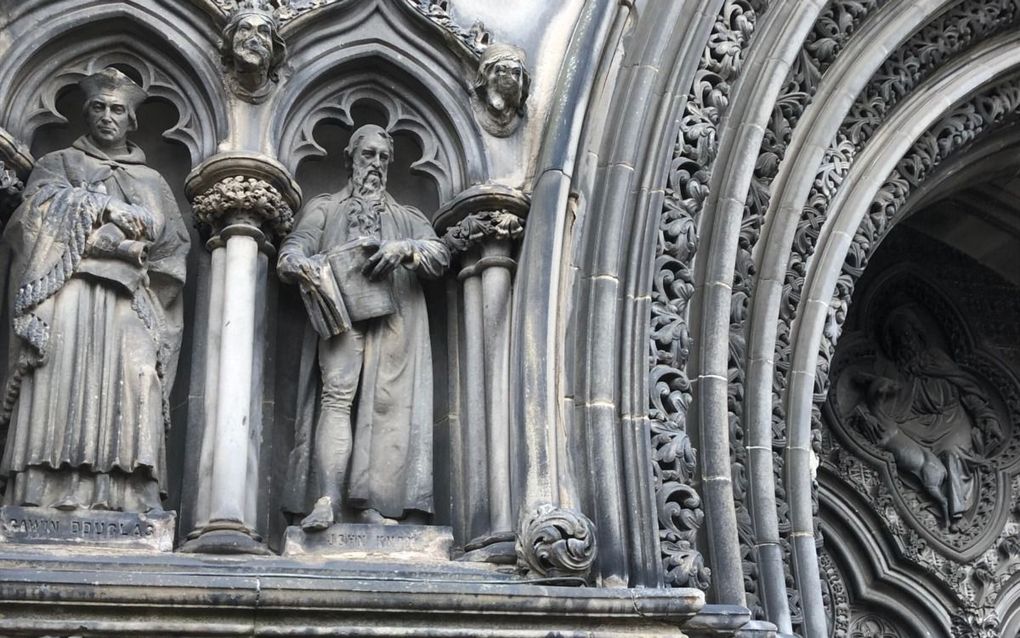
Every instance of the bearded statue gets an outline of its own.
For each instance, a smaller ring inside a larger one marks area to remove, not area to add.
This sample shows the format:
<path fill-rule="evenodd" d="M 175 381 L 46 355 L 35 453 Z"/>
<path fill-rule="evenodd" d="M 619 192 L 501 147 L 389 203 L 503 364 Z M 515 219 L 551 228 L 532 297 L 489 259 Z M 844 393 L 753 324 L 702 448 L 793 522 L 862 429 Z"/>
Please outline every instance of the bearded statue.
<path fill-rule="evenodd" d="M 474 109 L 480 122 L 487 132 L 498 137 L 507 137 L 515 131 L 526 112 L 526 103 L 530 89 L 530 75 L 527 70 L 525 53 L 517 47 L 503 44 L 491 44 L 482 54 L 474 86 Z"/>
<path fill-rule="evenodd" d="M 286 56 L 286 45 L 279 32 L 279 25 L 273 13 L 272 7 L 264 0 L 242 0 L 224 28 L 220 48 L 223 63 L 228 72 L 228 82 L 235 94 L 248 101 L 258 103 L 267 97 L 274 82 L 278 81 L 278 71 Z"/>

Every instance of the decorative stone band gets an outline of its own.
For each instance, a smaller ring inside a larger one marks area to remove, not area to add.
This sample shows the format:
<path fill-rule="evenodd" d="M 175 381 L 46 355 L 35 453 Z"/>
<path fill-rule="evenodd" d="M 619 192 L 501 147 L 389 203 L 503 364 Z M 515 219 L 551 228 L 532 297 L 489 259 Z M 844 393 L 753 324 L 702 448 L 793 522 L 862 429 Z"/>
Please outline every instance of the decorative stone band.
<path fill-rule="evenodd" d="M 217 230 L 229 225 L 244 224 L 261 228 L 268 228 L 274 235 L 281 237 L 289 233 L 292 228 L 294 219 L 293 211 L 280 192 L 266 181 L 250 177 L 235 176 L 225 178 L 194 198 L 193 209 L 197 220 Z"/>
<path fill-rule="evenodd" d="M 461 254 L 485 242 L 497 240 L 514 241 L 520 239 L 524 232 L 524 219 L 505 209 L 504 210 L 484 211 L 470 215 L 448 229 L 442 238 L 443 243 L 448 247 L 452 254 Z"/>
<path fill-rule="evenodd" d="M 732 86 L 740 72 L 743 55 L 749 45 L 759 13 L 767 8 L 767 1 L 727 0 L 717 17 L 681 117 L 679 134 L 670 166 L 666 196 L 660 216 L 652 299 L 650 342 L 652 364 L 649 373 L 649 413 L 652 435 L 652 462 L 655 479 L 663 569 L 669 586 L 708 588 L 710 574 L 695 541 L 704 519 L 701 499 L 691 486 L 696 479 L 697 457 L 687 430 L 687 413 L 693 398 L 687 368 L 694 345 L 689 325 L 689 306 L 694 293 L 694 265 L 699 243 L 699 227 L 718 147 L 717 128 L 726 110 Z"/>
<path fill-rule="evenodd" d="M 589 518 L 574 510 L 560 508 L 544 502 L 522 516 L 516 547 L 519 568 L 530 574 L 546 578 L 575 578 L 587 581 L 597 555 L 595 526 Z"/>

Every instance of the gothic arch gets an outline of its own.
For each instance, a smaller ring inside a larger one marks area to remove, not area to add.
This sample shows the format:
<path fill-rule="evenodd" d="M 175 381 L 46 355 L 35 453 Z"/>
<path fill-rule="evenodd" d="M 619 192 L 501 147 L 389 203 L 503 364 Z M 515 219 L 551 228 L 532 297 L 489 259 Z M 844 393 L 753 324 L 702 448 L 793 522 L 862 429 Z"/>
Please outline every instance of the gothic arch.
<path fill-rule="evenodd" d="M 101 67 L 110 64 L 123 64 L 134 68 L 151 96 L 167 100 L 177 108 L 180 120 L 163 136 L 187 146 L 193 167 L 215 153 L 217 142 L 227 135 L 227 120 L 222 105 L 226 100 L 220 79 L 218 62 L 214 57 L 217 36 L 204 16 L 185 3 L 178 3 L 170 13 L 146 6 L 126 3 L 92 3 L 88 5 L 67 1 L 58 1 L 35 7 L 31 13 L 13 13 L 11 29 L 23 22 L 34 30 L 34 37 L 21 39 L 0 62 L 0 83 L 8 88 L 0 104 L 0 121 L 13 136 L 27 143 L 41 126 L 65 121 L 56 109 L 56 99 L 61 90 Z M 162 42 L 163 46 L 151 47 L 152 40 Z"/>
<path fill-rule="evenodd" d="M 302 39 L 301 25 L 296 23 L 290 65 L 295 70 L 275 99 L 272 120 L 267 128 L 280 161 L 292 172 L 303 158 L 324 156 L 325 152 L 312 137 L 315 126 L 326 120 L 351 125 L 350 108 L 364 100 L 381 109 L 387 115 L 390 131 L 408 133 L 419 141 L 424 154 L 411 168 L 434 179 L 443 203 L 473 184 L 485 182 L 488 176 L 488 159 L 482 145 L 482 134 L 468 106 L 465 72 L 454 55 L 440 53 L 417 34 L 421 25 L 385 3 L 365 3 L 359 7 L 341 3 L 323 9 L 317 16 L 326 19 L 338 12 L 356 11 L 355 18 L 336 22 L 342 26 L 319 30 Z M 394 32 L 406 34 L 404 39 L 383 42 L 376 38 L 380 22 L 400 25 Z"/>

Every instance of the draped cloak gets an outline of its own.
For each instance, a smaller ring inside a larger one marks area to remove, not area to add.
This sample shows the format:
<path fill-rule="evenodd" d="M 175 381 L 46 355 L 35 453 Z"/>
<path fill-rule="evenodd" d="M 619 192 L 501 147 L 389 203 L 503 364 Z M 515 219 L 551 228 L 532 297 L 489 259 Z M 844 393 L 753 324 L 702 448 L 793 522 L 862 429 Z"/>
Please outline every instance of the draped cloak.
<path fill-rule="evenodd" d="M 160 174 L 145 165 L 145 154 L 130 142 L 125 153 L 108 154 L 82 136 L 72 146 L 40 158 L 25 189 L 25 198 L 4 230 L 3 247 L 10 257 L 7 301 L 12 330 L 0 426 L 7 426 L 0 476 L 6 483 L 5 504 L 145 511 L 159 509 L 166 484 L 165 431 L 169 424 L 168 396 L 173 384 L 182 333 L 182 298 L 189 236 L 172 192 Z M 107 222 L 103 213 L 111 199 L 136 205 L 149 213 L 148 259 L 139 265 L 97 256 L 86 250 L 88 239 Z M 118 284 L 119 274 L 133 271 L 134 286 Z"/>
<path fill-rule="evenodd" d="M 364 334 L 364 352 L 353 418 L 353 448 L 347 480 L 347 502 L 361 508 L 372 508 L 389 517 L 400 517 L 410 510 L 433 512 L 432 475 L 433 375 L 427 309 L 418 276 L 437 278 L 448 268 L 449 254 L 426 217 L 417 209 L 399 204 L 388 194 L 384 194 L 384 205 L 379 214 L 379 240 L 410 239 L 414 254 L 412 267 L 398 267 L 390 274 L 397 311 L 385 317 L 356 323 L 354 328 Z M 306 329 L 301 359 L 294 447 L 290 455 L 283 509 L 296 514 L 309 513 L 317 496 L 312 459 L 319 408 L 318 336 L 308 325 Z M 348 186 L 343 192 L 317 197 L 308 203 L 296 227 L 280 249 L 281 259 L 289 254 L 308 257 L 324 253 L 357 238 L 351 216 L 365 209 Z"/>

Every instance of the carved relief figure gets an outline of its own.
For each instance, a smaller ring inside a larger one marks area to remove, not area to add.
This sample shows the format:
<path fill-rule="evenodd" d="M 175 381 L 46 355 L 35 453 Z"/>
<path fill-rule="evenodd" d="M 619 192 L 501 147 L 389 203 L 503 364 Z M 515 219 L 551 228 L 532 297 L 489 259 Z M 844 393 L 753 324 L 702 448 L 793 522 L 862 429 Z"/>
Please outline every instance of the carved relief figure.
<path fill-rule="evenodd" d="M 277 273 L 286 282 L 299 283 L 319 338 L 316 347 L 321 378 L 304 381 L 295 443 L 288 474 L 288 511 L 308 514 L 300 524 L 308 531 L 326 528 L 342 516 L 342 504 L 350 507 L 357 521 L 367 523 L 423 522 L 432 511 L 432 364 L 427 313 L 419 277 L 439 277 L 448 266 L 449 253 L 422 212 L 396 202 L 386 191 L 388 167 L 393 155 L 393 140 L 384 129 L 370 124 L 355 131 L 345 152 L 350 180 L 342 191 L 309 201 L 294 230 L 281 247 Z M 310 384 L 322 383 L 317 406 L 308 406 L 317 394 Z M 318 314 L 312 298 L 322 300 L 326 310 Z"/>
<path fill-rule="evenodd" d="M 530 90 L 530 75 L 526 67 L 525 53 L 517 47 L 501 44 L 493 44 L 486 48 L 481 58 L 473 88 L 475 94 L 474 107 L 480 122 L 488 133 L 500 137 L 506 137 L 515 131 L 526 112 L 526 103 Z"/>
<path fill-rule="evenodd" d="M 229 73 L 228 81 L 236 94 L 246 100 L 258 103 L 265 99 L 278 79 L 277 71 L 286 57 L 286 45 L 279 33 L 279 26 L 274 16 L 272 7 L 263 0 L 242 0 L 224 28 L 221 44 L 222 62 Z"/>
<path fill-rule="evenodd" d="M 953 528 L 974 503 L 975 495 L 973 473 L 1005 438 L 999 420 L 984 391 L 973 376 L 964 371 L 946 352 L 928 342 L 923 324 L 910 307 L 902 307 L 890 314 L 882 330 L 882 347 L 888 359 L 875 365 L 878 375 L 864 375 L 858 379 L 868 384 L 866 409 L 860 412 L 863 429 L 877 445 L 892 452 L 898 469 L 915 476 L 938 505 L 945 521 Z"/>
<path fill-rule="evenodd" d="M 9 305 L 13 324 L 5 400 L 0 422 L 9 425 L 0 473 L 6 483 L 4 504 L 66 509 L 85 508 L 138 512 L 159 511 L 166 478 L 164 433 L 169 426 L 168 396 L 173 383 L 182 329 L 181 298 L 189 236 L 167 181 L 146 165 L 144 152 L 125 138 L 137 125 L 135 112 L 147 93 L 118 70 L 108 68 L 81 81 L 86 97 L 84 111 L 89 131 L 69 148 L 40 157 L 27 185 L 24 199 L 5 230 L 3 240 L 12 257 Z"/>

